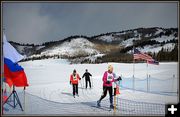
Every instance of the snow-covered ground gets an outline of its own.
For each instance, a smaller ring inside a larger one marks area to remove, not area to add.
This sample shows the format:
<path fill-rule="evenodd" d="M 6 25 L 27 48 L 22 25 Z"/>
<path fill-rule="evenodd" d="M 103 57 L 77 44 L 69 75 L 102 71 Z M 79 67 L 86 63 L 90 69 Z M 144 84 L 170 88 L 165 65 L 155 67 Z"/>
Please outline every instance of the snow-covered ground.
<path fill-rule="evenodd" d="M 94 44 L 86 39 L 82 38 L 76 38 L 78 39 L 74 39 L 69 42 L 65 42 L 60 45 L 47 50 L 45 50 L 40 54 L 43 55 L 63 55 L 72 56 L 76 56 L 77 53 L 83 54 L 87 55 L 85 54 L 95 54 L 99 53 L 98 51 L 94 49 Z M 77 46 L 78 45 L 80 46 Z"/>
<path fill-rule="evenodd" d="M 99 41 L 100 40 L 102 40 L 108 42 L 112 42 L 113 38 L 112 40 L 113 37 L 111 35 L 109 36 L 104 36 L 100 37 Z"/>
<path fill-rule="evenodd" d="M 133 44 L 133 40 L 140 40 L 140 38 L 130 38 L 126 40 L 121 43 L 120 46 L 121 44 L 124 45 L 126 47 L 134 45 Z"/>
<path fill-rule="evenodd" d="M 166 50 L 171 51 L 175 48 L 175 44 L 173 43 L 166 43 L 168 44 L 164 44 L 163 46 L 158 45 L 154 45 L 150 46 L 152 45 L 147 45 L 143 47 L 139 47 L 135 48 L 142 52 L 146 52 L 147 53 L 148 52 L 155 53 L 153 52 L 158 53 L 160 51 L 161 51 L 162 48 Z M 132 53 L 132 50 L 129 50 L 128 53 Z"/>
<path fill-rule="evenodd" d="M 169 43 L 167 44 L 166 44 L 162 46 L 156 46 L 158 45 L 152 46 L 148 45 L 143 47 L 143 48 L 138 47 L 137 49 L 141 51 L 142 52 L 150 52 L 155 53 L 153 52 L 158 53 L 162 48 L 166 50 L 168 49 L 168 51 L 172 51 L 174 49 L 175 45 L 174 43 Z"/>
<path fill-rule="evenodd" d="M 16 88 L 23 105 L 26 111 L 22 111 L 19 109 L 13 109 L 7 105 L 5 107 L 9 109 L 9 111 L 5 111 L 5 114 L 46 114 L 85 115 L 99 115 L 97 114 L 113 115 L 113 111 L 109 112 L 91 107 L 96 105 L 96 102 L 100 97 L 102 93 L 102 79 L 103 73 L 107 70 L 108 64 L 112 64 L 114 68 L 114 72 L 119 76 L 123 77 L 122 85 L 127 86 L 126 79 L 132 78 L 133 72 L 133 64 L 119 63 L 88 64 L 70 64 L 67 60 L 59 59 L 48 59 L 46 60 L 40 60 L 24 62 L 20 63 L 24 69 L 26 73 L 29 83 L 29 87 L 27 87 L 24 96 L 22 88 Z M 165 95 L 143 91 L 139 91 L 135 90 L 122 88 L 120 91 L 121 95 L 118 95 L 119 103 L 119 108 L 124 108 L 118 112 L 118 109 L 116 114 L 141 114 L 139 115 L 148 114 L 165 114 L 164 108 L 165 108 L 164 104 L 171 103 L 176 103 L 179 101 L 177 95 Z M 174 84 L 172 90 L 177 89 L 177 82 L 179 78 L 177 73 L 178 67 L 176 62 L 169 63 L 160 63 L 160 65 L 149 65 L 147 67 L 146 63 L 136 63 L 134 67 L 135 67 L 135 71 L 134 76 L 139 79 L 142 80 L 146 79 L 146 74 L 150 75 L 150 77 L 158 79 L 158 82 L 153 82 L 153 87 L 157 87 L 157 91 L 165 90 L 169 88 L 169 85 L 161 85 L 161 81 L 162 82 L 168 78 L 174 78 L 177 80 Z M 69 79 L 70 75 L 75 68 L 82 78 L 82 76 L 86 68 L 92 75 L 93 89 L 84 89 L 84 79 L 81 80 L 79 84 L 79 97 L 73 98 L 72 93 L 72 87 L 69 83 Z M 109 107 L 109 97 L 108 94 L 103 101 L 102 105 Z M 161 105 L 161 109 L 158 111 L 152 111 L 152 108 L 157 109 L 157 105 Z M 140 109 L 143 107 L 149 107 L 149 109 L 143 111 L 137 109 Z M 139 88 L 137 85 L 145 85 L 146 82 L 142 82 L 142 84 L 135 84 L 135 87 Z M 128 111 L 126 110 L 134 108 L 133 112 Z M 146 86 L 140 88 L 146 88 Z M 134 103 L 134 106 L 130 105 Z M 136 104 L 142 104 L 141 106 Z M 155 108 L 152 106 L 155 105 Z"/>
<path fill-rule="evenodd" d="M 177 39 L 177 37 L 175 38 L 174 35 L 169 35 L 171 36 L 164 36 L 152 39 L 153 40 L 155 40 L 159 42 L 163 42 L 164 40 L 164 42 L 169 41 L 174 39 Z"/>

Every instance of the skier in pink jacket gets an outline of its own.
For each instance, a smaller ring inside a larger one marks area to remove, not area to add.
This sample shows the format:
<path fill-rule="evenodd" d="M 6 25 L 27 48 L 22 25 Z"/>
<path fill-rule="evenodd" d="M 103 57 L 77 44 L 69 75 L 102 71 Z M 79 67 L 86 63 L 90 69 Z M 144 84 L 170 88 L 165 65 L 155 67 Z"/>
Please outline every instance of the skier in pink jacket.
<path fill-rule="evenodd" d="M 109 91 L 109 93 L 110 99 L 109 97 L 110 103 L 110 108 L 114 108 L 113 103 L 113 97 L 112 93 L 113 93 L 112 83 L 116 81 L 118 81 L 122 78 L 120 77 L 119 76 L 116 80 L 115 77 L 115 73 L 113 73 L 113 66 L 111 65 L 108 66 L 108 71 L 105 72 L 102 79 L 103 81 L 103 93 L 100 98 L 97 102 L 97 106 L 100 107 L 101 106 L 100 103 L 102 99 L 106 97 L 107 91 Z"/>

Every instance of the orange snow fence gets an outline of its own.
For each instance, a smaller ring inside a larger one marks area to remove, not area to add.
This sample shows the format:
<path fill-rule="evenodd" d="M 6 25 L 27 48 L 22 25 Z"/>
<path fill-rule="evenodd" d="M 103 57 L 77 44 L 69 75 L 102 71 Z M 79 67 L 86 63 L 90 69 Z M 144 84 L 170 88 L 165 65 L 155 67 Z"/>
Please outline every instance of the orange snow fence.
<path fill-rule="evenodd" d="M 116 95 L 120 94 L 119 86 L 116 86 Z"/>

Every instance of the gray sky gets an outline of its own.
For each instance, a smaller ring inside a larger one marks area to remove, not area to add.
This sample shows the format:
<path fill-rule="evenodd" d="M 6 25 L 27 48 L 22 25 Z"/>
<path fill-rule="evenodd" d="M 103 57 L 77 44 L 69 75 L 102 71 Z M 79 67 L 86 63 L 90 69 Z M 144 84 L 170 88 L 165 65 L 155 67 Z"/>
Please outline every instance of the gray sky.
<path fill-rule="evenodd" d="M 142 27 L 162 27 L 166 28 L 177 27 L 178 16 L 177 9 L 178 11 L 177 3 L 119 3 L 64 3 L 58 2 L 60 3 L 3 3 L 3 28 L 5 28 L 5 33 L 8 39 L 16 42 L 25 43 L 31 43 L 40 44 L 47 41 L 58 40 L 65 38 L 72 35 L 83 35 L 92 36 L 98 34 L 109 32 L 118 31 Z"/>

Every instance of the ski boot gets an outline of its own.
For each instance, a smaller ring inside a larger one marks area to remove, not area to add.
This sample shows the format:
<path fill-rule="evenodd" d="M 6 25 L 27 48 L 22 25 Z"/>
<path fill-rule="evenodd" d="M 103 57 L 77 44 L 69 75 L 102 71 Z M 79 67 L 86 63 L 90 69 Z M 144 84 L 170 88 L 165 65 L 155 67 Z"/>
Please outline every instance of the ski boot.
<path fill-rule="evenodd" d="M 78 97 L 80 96 L 76 93 L 76 94 Z"/>
<path fill-rule="evenodd" d="M 97 107 L 101 107 L 100 102 L 98 99 L 97 103 Z"/>
<path fill-rule="evenodd" d="M 112 103 L 110 106 L 110 109 L 114 109 L 114 107 Z"/>

